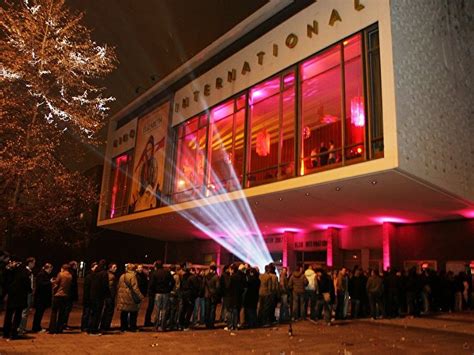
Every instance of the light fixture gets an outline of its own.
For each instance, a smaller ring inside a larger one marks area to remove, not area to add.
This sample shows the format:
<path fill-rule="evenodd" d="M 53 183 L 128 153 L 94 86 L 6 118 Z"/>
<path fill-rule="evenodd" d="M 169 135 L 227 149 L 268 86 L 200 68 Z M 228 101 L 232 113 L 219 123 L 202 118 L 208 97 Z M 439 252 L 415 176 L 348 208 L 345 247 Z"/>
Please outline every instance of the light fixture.
<path fill-rule="evenodd" d="M 279 197 L 279 201 L 283 201 L 283 198 L 281 197 Z"/>
<path fill-rule="evenodd" d="M 305 126 L 303 129 L 303 139 L 307 139 L 310 138 L 311 134 L 311 130 L 309 126 Z"/>
<path fill-rule="evenodd" d="M 354 126 L 359 127 L 363 127 L 365 124 L 364 102 L 364 98 L 361 96 L 357 96 L 351 99 L 351 122 Z"/>
<path fill-rule="evenodd" d="M 339 187 L 338 185 L 335 189 L 336 191 L 340 191 L 341 189 L 340 185 Z"/>
<path fill-rule="evenodd" d="M 377 183 L 377 181 L 376 180 L 372 180 L 371 183 L 372 185 L 376 185 Z"/>
<path fill-rule="evenodd" d="M 266 128 L 265 128 L 257 134 L 256 141 L 256 151 L 257 155 L 264 157 L 270 154 L 270 135 Z"/>
<path fill-rule="evenodd" d="M 307 192 L 306 191 L 305 196 L 310 196 L 310 194 L 311 193 Z"/>

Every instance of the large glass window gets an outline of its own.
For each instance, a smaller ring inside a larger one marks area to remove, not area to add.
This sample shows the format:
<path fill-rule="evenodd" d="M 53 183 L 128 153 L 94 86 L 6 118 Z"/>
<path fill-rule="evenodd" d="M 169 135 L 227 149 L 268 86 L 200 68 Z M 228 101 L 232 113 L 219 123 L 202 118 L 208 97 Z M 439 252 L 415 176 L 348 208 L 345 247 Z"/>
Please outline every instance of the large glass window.
<path fill-rule="evenodd" d="M 371 159 L 384 157 L 383 128 L 382 103 L 381 80 L 380 56 L 379 51 L 379 35 L 378 28 L 376 27 L 369 30 L 367 35 L 368 49 L 367 57 L 368 63 L 368 87 L 369 91 L 370 115 Z"/>
<path fill-rule="evenodd" d="M 128 192 L 130 183 L 130 179 L 132 167 L 132 157 L 130 153 L 125 153 L 113 159 L 112 163 L 111 180 L 110 184 L 111 188 L 110 194 L 109 207 L 107 210 L 107 216 L 112 218 L 124 215 L 128 213 Z"/>
<path fill-rule="evenodd" d="M 377 25 L 373 26 L 333 45 L 298 64 L 298 77 L 295 66 L 249 89 L 240 96 L 230 99 L 189 120 L 178 128 L 177 158 L 174 185 L 174 202 L 178 202 L 233 191 L 242 187 L 250 187 L 291 177 L 326 170 L 383 156 L 383 130 L 380 83 L 381 79 Z M 295 165 L 296 147 L 298 147 L 298 158 Z M 299 132 L 294 134 L 298 122 Z M 298 112 L 295 106 L 299 99 Z"/>
<path fill-rule="evenodd" d="M 203 191 L 204 176 L 207 139 L 207 114 L 203 114 L 193 118 L 179 127 L 178 134 L 177 161 L 175 175 L 174 201 L 179 202 L 202 197 Z"/>
<path fill-rule="evenodd" d="M 341 55 L 340 43 L 332 47 L 301 64 L 300 69 L 302 82 L 301 87 L 301 141 L 302 145 L 301 152 L 301 175 L 339 165 L 341 161 L 341 136 L 342 125 L 341 120 L 342 84 Z"/>
<path fill-rule="evenodd" d="M 365 131 L 366 122 L 362 51 L 362 34 L 357 34 L 333 46 L 304 62 L 300 65 L 301 79 L 301 162 L 300 175 L 331 168 L 365 159 Z"/>
<path fill-rule="evenodd" d="M 248 156 L 247 186 L 255 186 L 260 184 L 277 180 L 294 175 L 294 136 L 295 114 L 295 83 L 294 73 L 289 73 L 285 75 L 280 75 L 252 88 L 249 93 L 249 103 L 250 149 Z"/>
<path fill-rule="evenodd" d="M 345 160 L 354 162 L 364 159 L 365 125 L 366 127 L 365 99 L 363 81 L 363 70 L 361 34 L 356 35 L 347 39 L 343 43 L 344 52 L 345 114 L 346 118 L 345 123 Z"/>
<path fill-rule="evenodd" d="M 210 117 L 210 135 L 208 174 L 208 185 L 207 183 L 208 194 L 228 192 L 241 188 L 243 179 L 244 145 L 245 109 L 245 95 L 236 99 L 232 99 L 212 109 Z"/>

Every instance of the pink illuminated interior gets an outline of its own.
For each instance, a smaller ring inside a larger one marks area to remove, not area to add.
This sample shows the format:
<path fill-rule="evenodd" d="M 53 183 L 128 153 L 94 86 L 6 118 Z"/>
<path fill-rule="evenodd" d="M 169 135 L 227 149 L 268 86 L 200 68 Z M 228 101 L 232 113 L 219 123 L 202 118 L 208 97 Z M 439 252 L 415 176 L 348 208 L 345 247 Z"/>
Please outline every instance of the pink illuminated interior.
<path fill-rule="evenodd" d="M 252 186 L 294 175 L 294 146 L 295 98 L 295 74 L 291 72 L 283 76 L 283 86 L 281 76 L 270 79 L 251 90 L 249 99 L 251 140 L 248 169 L 248 185 Z M 261 144 L 268 145 L 268 149 L 262 152 Z"/>
<path fill-rule="evenodd" d="M 210 152 L 208 156 L 210 169 L 208 176 L 208 190 L 210 194 L 214 193 L 227 192 L 237 189 L 241 186 L 243 177 L 244 145 L 245 109 L 245 95 L 235 99 L 231 99 L 211 110 L 210 117 L 211 117 L 210 142 L 209 148 Z"/>
<path fill-rule="evenodd" d="M 182 194 L 177 195 L 176 201 L 182 201 L 191 198 L 197 197 L 198 192 L 203 183 L 206 144 L 207 136 L 207 115 L 201 115 L 195 117 L 179 128 L 178 151 L 176 170 L 175 191 Z"/>
<path fill-rule="evenodd" d="M 197 188 L 206 187 L 206 195 L 234 190 L 241 187 L 246 173 L 246 188 L 299 175 L 307 174 L 365 160 L 365 135 L 366 127 L 365 100 L 363 87 L 362 34 L 356 34 L 299 64 L 300 71 L 301 119 L 300 132 L 295 132 L 296 115 L 296 76 L 294 68 L 251 87 L 246 94 L 228 100 L 211 109 L 209 116 L 209 138 L 207 134 L 207 113 L 192 119 L 180 126 L 177 165 L 182 176 L 175 183 L 175 192 L 187 191 L 193 186 Z M 295 171 L 295 137 L 301 137 L 301 158 L 299 171 Z M 245 121 L 248 116 L 249 138 L 245 133 Z M 244 156 L 247 137 L 249 141 L 246 160 Z M 205 158 L 209 160 L 208 169 L 204 171 Z"/>
<path fill-rule="evenodd" d="M 302 165 L 301 174 L 306 174 L 313 171 L 341 165 L 343 153 L 346 161 L 363 157 L 365 125 L 361 39 L 360 33 L 316 55 L 300 65 L 302 82 L 302 125 L 307 133 L 303 135 L 302 146 Z M 342 149 L 342 112 L 341 107 L 343 87 L 342 80 L 344 74 L 345 114 L 345 122 L 344 153 Z M 344 73 L 342 69 L 341 60 L 344 56 Z"/>

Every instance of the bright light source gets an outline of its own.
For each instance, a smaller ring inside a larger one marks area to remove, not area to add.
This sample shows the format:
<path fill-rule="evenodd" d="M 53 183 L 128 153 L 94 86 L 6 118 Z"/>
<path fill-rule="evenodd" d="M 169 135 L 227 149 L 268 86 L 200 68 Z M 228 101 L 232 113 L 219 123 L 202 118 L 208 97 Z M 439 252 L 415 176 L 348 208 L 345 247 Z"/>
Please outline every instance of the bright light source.
<path fill-rule="evenodd" d="M 210 167 L 208 179 L 213 183 L 204 185 L 208 187 L 204 189 L 200 183 L 198 187 L 194 183 L 194 178 L 178 168 L 174 165 L 178 182 L 178 187 L 189 186 L 188 193 L 193 196 L 194 208 L 182 209 L 175 205 L 170 205 L 173 209 L 197 228 L 240 259 L 254 266 L 258 266 L 262 272 L 265 266 L 273 261 L 265 243 L 262 234 L 253 214 L 246 197 L 241 189 L 232 191 L 232 195 L 237 195 L 237 198 L 231 200 L 228 195 L 227 186 L 240 186 L 240 182 L 231 164 L 222 165 L 219 174 L 212 169 L 212 164 L 206 162 L 207 158 L 202 155 L 203 164 Z M 230 183 L 221 179 L 222 175 L 230 177 Z M 219 141 L 221 141 L 220 134 L 216 132 Z M 194 159 L 190 155 L 187 159 Z M 223 173 L 223 169 L 228 170 Z"/>

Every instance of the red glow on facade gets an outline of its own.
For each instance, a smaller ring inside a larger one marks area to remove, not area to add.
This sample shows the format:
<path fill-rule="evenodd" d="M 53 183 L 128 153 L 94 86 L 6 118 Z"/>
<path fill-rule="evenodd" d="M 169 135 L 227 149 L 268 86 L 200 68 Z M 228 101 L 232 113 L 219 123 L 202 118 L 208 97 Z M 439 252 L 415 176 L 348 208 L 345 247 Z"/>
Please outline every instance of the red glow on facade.
<path fill-rule="evenodd" d="M 373 218 L 372 219 L 372 220 L 380 224 L 387 223 L 409 223 L 411 222 L 407 219 L 398 217 L 390 216 L 377 216 Z"/>
<path fill-rule="evenodd" d="M 466 218 L 474 218 L 474 209 L 467 209 L 459 211 L 459 215 L 460 214 Z"/>
<path fill-rule="evenodd" d="M 315 229 L 326 230 L 330 228 L 341 229 L 345 228 L 346 227 L 345 225 L 337 224 L 317 224 L 313 227 L 317 228 Z"/>
<path fill-rule="evenodd" d="M 303 229 L 291 227 L 283 227 L 275 229 L 276 232 L 281 233 L 299 233 L 304 231 Z"/>
<path fill-rule="evenodd" d="M 115 159 L 115 166 L 116 166 L 114 174 L 114 181 L 112 190 L 111 203 L 111 207 L 110 218 L 114 218 L 116 211 L 116 203 L 118 188 L 119 178 L 120 172 L 121 174 L 122 165 L 124 165 L 127 163 L 128 159 L 127 155 L 123 155 L 118 157 Z"/>

